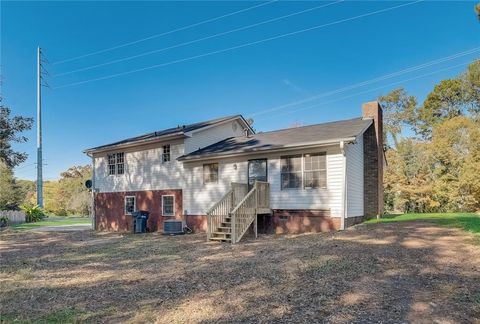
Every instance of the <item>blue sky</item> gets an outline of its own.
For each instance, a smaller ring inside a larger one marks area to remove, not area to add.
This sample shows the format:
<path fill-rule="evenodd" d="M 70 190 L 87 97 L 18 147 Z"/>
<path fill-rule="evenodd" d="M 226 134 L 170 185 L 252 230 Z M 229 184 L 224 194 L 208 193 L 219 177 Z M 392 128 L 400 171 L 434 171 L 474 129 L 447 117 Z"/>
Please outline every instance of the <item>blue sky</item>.
<path fill-rule="evenodd" d="M 37 2 L 15 2 L 1 1 L 1 59 L 4 102 L 17 114 L 34 117 L 36 107 L 36 47 L 40 45 L 50 63 L 46 66 L 49 72 L 48 83 L 58 89 L 44 89 L 43 113 L 44 139 L 44 178 L 53 179 L 70 166 L 90 163 L 89 159 L 82 153 L 83 149 L 152 131 L 174 126 L 237 113 L 254 117 L 256 130 L 269 130 L 288 127 L 294 124 L 311 124 L 359 116 L 362 102 L 370 101 L 402 84 L 408 92 L 423 98 L 439 80 L 457 75 L 465 68 L 461 65 L 479 57 L 479 51 L 431 66 L 303 103 L 269 111 L 284 105 L 385 75 L 480 46 L 480 25 L 473 12 L 474 2 L 422 2 L 358 18 L 352 18 L 407 3 L 387 1 L 345 1 L 269 23 L 192 44 L 81 72 L 58 76 L 62 73 L 171 46 L 250 25 L 330 3 L 336 1 L 278 1 L 211 22 L 107 52 L 60 64 L 53 63 L 176 29 L 260 4 L 248 1 L 172 2 L 153 1 L 143 2 L 73 2 L 69 1 Z M 20 178 L 35 179 L 35 129 L 26 133 L 30 141 L 15 148 L 28 152 L 29 158 L 15 173 Z M 64 87 L 66 85 L 197 56 L 202 57 L 112 78 Z M 316 29 L 211 55 L 204 54 L 242 45 L 321 25 Z"/>

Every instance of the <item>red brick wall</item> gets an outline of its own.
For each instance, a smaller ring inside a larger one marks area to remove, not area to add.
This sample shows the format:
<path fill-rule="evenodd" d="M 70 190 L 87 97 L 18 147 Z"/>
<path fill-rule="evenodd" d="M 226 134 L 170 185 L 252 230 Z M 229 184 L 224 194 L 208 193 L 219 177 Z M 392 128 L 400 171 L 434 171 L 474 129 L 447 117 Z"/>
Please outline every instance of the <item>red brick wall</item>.
<path fill-rule="evenodd" d="M 186 215 L 185 217 L 186 225 L 195 232 L 206 232 L 207 230 L 207 216 L 205 215 Z"/>
<path fill-rule="evenodd" d="M 273 216 L 271 216 L 270 224 L 267 225 L 267 233 L 281 234 L 286 233 L 295 234 L 311 232 L 324 232 L 334 230 L 339 230 L 341 221 L 339 217 L 331 217 L 330 210 L 274 210 Z"/>
<path fill-rule="evenodd" d="M 136 196 L 136 209 L 149 211 L 150 215 L 147 224 L 147 231 L 163 231 L 163 221 L 169 219 L 182 219 L 183 208 L 182 205 L 182 189 L 174 189 L 172 190 L 159 190 L 139 191 L 104 193 L 95 193 L 95 207 L 96 229 L 102 231 L 114 231 L 125 232 L 132 231 L 132 217 L 124 214 L 124 202 L 125 196 Z M 162 195 L 175 195 L 175 216 L 162 216 Z"/>
<path fill-rule="evenodd" d="M 331 217 L 329 210 L 274 210 L 273 215 L 258 215 L 258 229 L 259 233 L 268 234 L 295 234 L 311 232 L 323 232 L 335 230 L 340 230 L 340 217 Z M 207 216 L 201 215 L 187 215 L 185 219 L 187 226 L 196 232 L 206 232 L 207 228 Z"/>
<path fill-rule="evenodd" d="M 363 134 L 364 150 L 364 215 L 368 218 L 383 214 L 384 197 L 383 196 L 383 164 L 384 160 L 383 143 L 383 119 L 382 110 L 378 102 L 369 102 L 362 105 L 363 117 L 373 118 L 374 122 L 367 131 Z"/>

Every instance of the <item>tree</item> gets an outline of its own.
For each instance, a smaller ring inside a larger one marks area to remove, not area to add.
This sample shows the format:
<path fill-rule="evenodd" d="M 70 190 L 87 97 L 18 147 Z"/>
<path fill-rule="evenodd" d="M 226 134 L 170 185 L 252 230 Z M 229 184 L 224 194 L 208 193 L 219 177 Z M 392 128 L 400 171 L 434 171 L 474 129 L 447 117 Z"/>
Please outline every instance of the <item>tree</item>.
<path fill-rule="evenodd" d="M 463 82 L 466 93 L 466 101 L 468 106 L 468 110 L 472 115 L 477 116 L 480 114 L 480 60 L 476 60 L 468 66 L 466 73 L 462 77 Z"/>
<path fill-rule="evenodd" d="M 92 171 L 90 164 L 85 166 L 75 166 L 71 167 L 60 175 L 62 177 L 59 181 L 60 191 L 65 198 L 64 205 L 65 210 L 70 214 L 84 215 L 88 215 L 91 207 L 91 195 L 85 187 L 86 180 L 91 179 Z"/>
<path fill-rule="evenodd" d="M 465 116 L 459 116 L 434 126 L 432 140 L 429 148 L 433 159 L 433 164 L 432 181 L 435 195 L 445 210 L 474 211 L 480 206 L 480 181 L 477 176 L 480 170 L 480 124 Z"/>
<path fill-rule="evenodd" d="M 22 197 L 21 192 L 19 187 L 16 183 L 12 170 L 0 158 L 0 210 L 17 209 L 19 205 L 22 201 Z"/>
<path fill-rule="evenodd" d="M 398 148 L 399 142 L 399 137 L 401 136 L 402 128 L 413 123 L 417 104 L 416 98 L 413 96 L 409 96 L 403 88 L 398 88 L 385 95 L 381 95 L 378 99 L 383 109 L 384 125 L 384 139 L 387 140 L 389 134 L 393 141 L 395 148 Z"/>
<path fill-rule="evenodd" d="M 464 112 L 465 105 L 467 102 L 467 97 L 464 89 L 462 80 L 459 78 L 442 80 L 427 97 L 422 106 L 418 110 L 417 116 L 416 131 L 425 138 L 430 138 L 431 136 L 432 128 L 437 124 L 447 119 L 453 118 L 462 115 Z"/>
<path fill-rule="evenodd" d="M 427 149 L 427 143 L 409 138 L 400 140 L 396 149 L 387 150 L 386 155 L 388 163 L 385 175 L 385 189 L 386 205 L 388 209 L 397 211 L 408 212 L 427 212 L 434 211 L 440 205 L 433 197 L 433 193 L 430 178 L 430 164 L 429 162 L 431 158 Z"/>
<path fill-rule="evenodd" d="M 0 96 L 0 157 L 9 168 L 13 168 L 24 162 L 27 158 L 27 154 L 13 150 L 12 143 L 25 143 L 28 139 L 24 136 L 18 134 L 31 129 L 34 119 L 21 116 L 16 116 L 10 117 L 11 111 L 10 109 L 4 105 Z"/>
<path fill-rule="evenodd" d="M 474 6 L 474 9 L 476 13 L 478 19 L 480 22 L 480 2 L 478 3 Z"/>
<path fill-rule="evenodd" d="M 393 136 L 395 147 L 388 147 L 386 153 L 388 165 L 385 170 L 385 202 L 387 209 L 408 212 L 480 211 L 480 131 L 480 63 L 478 59 L 468 66 L 467 70 L 458 77 L 439 82 L 420 107 L 412 108 L 414 100 L 410 99 L 412 104 L 406 104 L 408 97 L 403 89 L 398 89 L 385 96 L 381 96 L 380 100 L 385 110 L 385 131 Z M 396 137 L 405 126 L 411 126 L 420 137 Z"/>

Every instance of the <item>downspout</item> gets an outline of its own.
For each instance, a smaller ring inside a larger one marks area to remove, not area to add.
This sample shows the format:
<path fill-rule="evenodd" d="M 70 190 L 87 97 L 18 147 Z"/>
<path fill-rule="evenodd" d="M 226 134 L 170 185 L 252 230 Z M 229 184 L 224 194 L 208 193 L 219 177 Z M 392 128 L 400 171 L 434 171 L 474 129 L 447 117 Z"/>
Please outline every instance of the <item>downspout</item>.
<path fill-rule="evenodd" d="M 344 141 L 340 141 L 340 147 L 343 158 L 343 180 L 342 201 L 342 211 L 340 229 L 343 230 L 345 229 L 345 219 L 347 216 L 347 174 L 346 176 L 347 170 L 347 162 L 346 158 L 345 145 L 346 145 Z"/>
<path fill-rule="evenodd" d="M 92 189 L 91 187 L 92 195 L 92 212 L 91 210 L 92 218 L 92 229 L 95 230 L 96 230 L 96 216 L 95 209 L 96 211 L 95 204 L 95 168 L 95 159 L 92 154 L 91 156 L 92 160 Z"/>

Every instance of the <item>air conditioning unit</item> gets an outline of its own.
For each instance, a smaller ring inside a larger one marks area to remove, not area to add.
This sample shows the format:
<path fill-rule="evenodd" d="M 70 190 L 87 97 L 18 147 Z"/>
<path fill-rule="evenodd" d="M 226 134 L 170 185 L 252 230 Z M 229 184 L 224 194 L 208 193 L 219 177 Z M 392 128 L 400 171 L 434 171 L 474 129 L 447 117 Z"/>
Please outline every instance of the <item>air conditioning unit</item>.
<path fill-rule="evenodd" d="M 183 228 L 183 224 L 182 220 L 165 220 L 163 224 L 163 234 L 166 235 L 177 235 L 184 234 Z"/>

